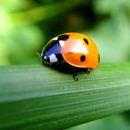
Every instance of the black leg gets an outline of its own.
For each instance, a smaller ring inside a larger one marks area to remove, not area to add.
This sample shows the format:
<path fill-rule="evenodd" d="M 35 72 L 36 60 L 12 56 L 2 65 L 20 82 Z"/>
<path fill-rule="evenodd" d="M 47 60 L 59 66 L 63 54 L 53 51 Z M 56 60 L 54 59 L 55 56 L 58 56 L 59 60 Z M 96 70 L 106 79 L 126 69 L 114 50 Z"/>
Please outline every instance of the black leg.
<path fill-rule="evenodd" d="M 78 74 L 77 73 L 73 73 L 73 79 L 76 81 L 78 81 L 79 77 L 78 79 Z"/>
<path fill-rule="evenodd" d="M 92 69 L 86 69 L 86 74 L 90 74 L 91 70 Z"/>

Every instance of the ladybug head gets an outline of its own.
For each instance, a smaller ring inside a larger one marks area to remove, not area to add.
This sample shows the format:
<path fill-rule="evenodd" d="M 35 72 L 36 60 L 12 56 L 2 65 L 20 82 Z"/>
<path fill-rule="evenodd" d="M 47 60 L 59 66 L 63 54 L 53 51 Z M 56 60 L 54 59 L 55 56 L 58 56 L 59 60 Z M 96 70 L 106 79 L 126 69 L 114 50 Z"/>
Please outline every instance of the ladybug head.
<path fill-rule="evenodd" d="M 45 64 L 50 65 L 54 64 L 58 62 L 58 59 L 54 53 L 53 53 L 49 55 L 43 55 L 42 58 L 42 62 Z"/>

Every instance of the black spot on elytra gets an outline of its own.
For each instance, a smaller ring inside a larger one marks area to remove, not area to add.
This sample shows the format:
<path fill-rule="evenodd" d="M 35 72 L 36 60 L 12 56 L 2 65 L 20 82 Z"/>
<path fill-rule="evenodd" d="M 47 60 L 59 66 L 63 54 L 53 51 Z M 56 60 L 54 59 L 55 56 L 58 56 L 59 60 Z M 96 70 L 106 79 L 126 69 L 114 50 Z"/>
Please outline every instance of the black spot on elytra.
<path fill-rule="evenodd" d="M 83 54 L 80 58 L 81 62 L 83 62 L 87 59 L 86 58 Z"/>
<path fill-rule="evenodd" d="M 98 63 L 100 63 L 100 55 L 98 53 Z"/>
<path fill-rule="evenodd" d="M 87 45 L 89 44 L 88 40 L 85 38 L 83 39 Z"/>
<path fill-rule="evenodd" d="M 70 35 L 64 34 L 62 36 L 61 34 L 58 38 L 58 40 L 63 40 L 64 41 L 68 40 L 69 36 Z"/>

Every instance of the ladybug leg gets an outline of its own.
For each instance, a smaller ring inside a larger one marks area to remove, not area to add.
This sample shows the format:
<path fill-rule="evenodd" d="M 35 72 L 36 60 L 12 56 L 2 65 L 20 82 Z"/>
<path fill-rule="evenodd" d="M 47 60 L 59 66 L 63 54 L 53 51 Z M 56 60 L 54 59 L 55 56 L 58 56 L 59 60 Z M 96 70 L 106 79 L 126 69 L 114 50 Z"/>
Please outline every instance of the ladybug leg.
<path fill-rule="evenodd" d="M 85 70 L 86 74 L 90 74 L 91 70 L 92 69 L 86 69 L 86 72 Z"/>
<path fill-rule="evenodd" d="M 77 81 L 79 80 L 78 75 L 77 73 L 73 73 L 73 78 L 76 82 Z"/>

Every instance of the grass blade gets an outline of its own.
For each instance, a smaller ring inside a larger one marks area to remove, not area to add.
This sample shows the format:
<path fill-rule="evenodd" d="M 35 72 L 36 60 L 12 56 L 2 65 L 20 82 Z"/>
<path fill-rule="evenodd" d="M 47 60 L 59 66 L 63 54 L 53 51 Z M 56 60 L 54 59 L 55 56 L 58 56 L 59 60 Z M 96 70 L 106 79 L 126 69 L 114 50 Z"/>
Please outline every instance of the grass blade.
<path fill-rule="evenodd" d="M 62 129 L 77 125 L 83 123 L 98 119 L 111 114 L 121 112 L 130 109 L 130 62 L 125 64 L 101 64 L 99 68 L 93 71 L 92 71 L 90 75 L 84 74 L 79 74 L 79 81 L 75 82 L 70 74 L 64 74 L 51 69 L 44 66 L 39 65 L 23 66 L 14 66 L 0 67 L 0 129 L 17 129 L 32 130 L 39 129 L 37 130 L 50 129 Z"/>

